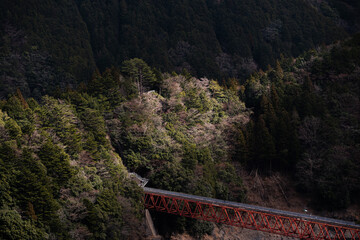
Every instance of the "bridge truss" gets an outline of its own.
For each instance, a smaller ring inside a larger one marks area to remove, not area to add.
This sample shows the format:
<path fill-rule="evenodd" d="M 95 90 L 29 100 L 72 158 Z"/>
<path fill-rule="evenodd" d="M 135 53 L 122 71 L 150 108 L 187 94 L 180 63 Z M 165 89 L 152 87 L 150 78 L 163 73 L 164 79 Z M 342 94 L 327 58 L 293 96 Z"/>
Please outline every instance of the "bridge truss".
<path fill-rule="evenodd" d="M 224 224 L 276 234 L 303 239 L 345 239 L 360 240 L 360 226 L 338 220 L 325 218 L 295 213 L 293 217 L 288 212 L 282 211 L 271 213 L 268 208 L 264 211 L 248 208 L 252 205 L 241 204 L 190 195 L 173 193 L 161 190 L 153 191 L 157 189 L 144 188 L 145 195 L 144 198 L 146 208 L 162 212 L 207 221 Z M 287 214 L 279 214 L 279 212 L 283 212 Z"/>

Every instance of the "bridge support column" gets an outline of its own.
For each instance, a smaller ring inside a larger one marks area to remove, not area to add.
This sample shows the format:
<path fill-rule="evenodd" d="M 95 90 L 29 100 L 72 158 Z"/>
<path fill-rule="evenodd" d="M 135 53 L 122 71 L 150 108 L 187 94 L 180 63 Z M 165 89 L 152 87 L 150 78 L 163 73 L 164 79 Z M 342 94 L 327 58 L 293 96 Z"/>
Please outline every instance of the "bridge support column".
<path fill-rule="evenodd" d="M 150 213 L 148 209 L 145 209 L 145 213 L 146 229 L 147 239 L 150 240 L 161 240 L 162 238 L 157 232 L 155 227 Z"/>

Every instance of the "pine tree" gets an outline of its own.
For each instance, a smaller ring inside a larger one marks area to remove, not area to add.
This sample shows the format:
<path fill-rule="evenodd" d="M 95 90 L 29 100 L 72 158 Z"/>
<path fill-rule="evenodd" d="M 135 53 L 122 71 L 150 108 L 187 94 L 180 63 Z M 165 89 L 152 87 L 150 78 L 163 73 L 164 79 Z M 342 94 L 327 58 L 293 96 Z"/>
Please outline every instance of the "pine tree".
<path fill-rule="evenodd" d="M 154 74 L 151 69 L 143 60 L 136 58 L 133 59 L 124 61 L 122 64 L 122 72 L 125 76 L 129 78 L 136 84 L 138 91 L 140 94 L 148 90 L 153 89 L 159 85 L 159 84 Z"/>
<path fill-rule="evenodd" d="M 12 139 L 18 139 L 22 134 L 21 128 L 20 127 L 14 119 L 10 118 L 6 120 L 5 124 L 5 128 L 8 132 Z"/>
<path fill-rule="evenodd" d="M 51 181 L 46 174 L 46 169 L 44 165 L 38 160 L 33 157 L 33 153 L 28 149 L 24 149 L 21 156 L 21 160 L 18 167 L 19 173 L 16 177 L 17 181 L 13 187 L 16 190 L 15 193 L 16 198 L 20 201 L 20 205 L 25 212 L 29 212 L 28 205 L 29 201 L 33 206 L 34 211 L 31 215 L 35 215 L 42 221 L 49 221 L 56 218 L 56 212 L 59 207 L 52 194 L 51 184 L 50 186 Z"/>
<path fill-rule="evenodd" d="M 276 79 L 279 83 L 280 80 L 281 82 L 284 76 L 284 72 L 278 59 L 276 62 L 275 73 Z"/>
<path fill-rule="evenodd" d="M 100 95 L 105 93 L 105 87 L 104 89 L 103 79 L 99 71 L 100 70 L 96 70 L 92 76 L 92 77 L 87 87 L 89 93 L 96 96 Z"/>
<path fill-rule="evenodd" d="M 314 92 L 314 86 L 312 81 L 309 76 L 307 76 L 304 81 L 302 86 L 303 90 L 304 91 L 308 93 L 310 93 Z"/>
<path fill-rule="evenodd" d="M 39 150 L 38 155 L 41 161 L 46 167 L 48 176 L 52 177 L 52 181 L 54 184 L 53 189 L 55 195 L 59 191 L 60 187 L 67 183 L 73 174 L 73 170 L 71 168 L 69 155 L 65 153 L 63 149 L 56 145 L 51 142 L 49 139 Z"/>
<path fill-rule="evenodd" d="M 275 112 L 277 113 L 281 112 L 282 106 L 281 108 L 280 98 L 277 92 L 276 88 L 274 84 L 272 84 L 270 90 L 270 96 L 271 102 Z"/>
<path fill-rule="evenodd" d="M 247 143 L 244 135 L 242 130 L 240 128 L 237 133 L 237 137 L 235 155 L 236 159 L 241 162 L 241 163 L 246 164 L 248 160 L 249 151 Z"/>
<path fill-rule="evenodd" d="M 198 152 L 197 154 L 197 149 L 195 144 L 185 144 L 183 147 L 183 157 L 181 162 L 183 167 L 186 169 L 194 170 L 198 162 L 197 158 Z"/>
<path fill-rule="evenodd" d="M 29 107 L 21 92 L 21 91 L 18 87 L 17 90 L 17 96 L 22 104 L 23 108 L 25 109 Z"/>
<path fill-rule="evenodd" d="M 255 156 L 255 160 L 257 163 L 258 167 L 269 170 L 271 173 L 272 169 L 272 163 L 275 153 L 275 145 L 272 137 L 267 127 L 266 126 L 263 115 L 260 115 L 256 123 L 255 128 L 255 144 L 254 148 Z"/>
<path fill-rule="evenodd" d="M 261 110 L 263 114 L 263 120 L 266 122 L 271 134 L 274 136 L 276 131 L 276 127 L 277 117 L 273 106 L 270 100 L 267 96 L 263 95 L 260 104 Z"/>

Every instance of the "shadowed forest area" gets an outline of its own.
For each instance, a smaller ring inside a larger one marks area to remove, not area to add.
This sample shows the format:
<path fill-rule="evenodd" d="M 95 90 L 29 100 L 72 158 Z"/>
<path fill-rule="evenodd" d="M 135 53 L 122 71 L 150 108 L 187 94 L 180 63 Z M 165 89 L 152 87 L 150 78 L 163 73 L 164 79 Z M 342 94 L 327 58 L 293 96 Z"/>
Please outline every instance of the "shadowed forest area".
<path fill-rule="evenodd" d="M 240 171 L 255 171 L 262 176 L 282 175 L 291 178 L 298 193 L 309 198 L 311 209 L 330 212 L 360 205 L 360 100 L 360 41 L 358 16 L 359 4 L 344 0 L 314 1 L 233 1 L 229 0 L 217 1 L 114 1 L 5 1 L 0 2 L 0 50 L 0 239 L 144 239 L 145 233 L 142 191 L 128 176 L 129 171 L 150 179 L 148 186 L 168 190 L 246 203 L 248 190 L 241 177 Z M 196 238 L 212 233 L 214 225 L 178 217 L 155 214 L 155 219 L 163 236 L 170 237 L 173 232 L 185 232 Z M 354 214 L 344 220 L 360 222 L 360 214 Z"/>

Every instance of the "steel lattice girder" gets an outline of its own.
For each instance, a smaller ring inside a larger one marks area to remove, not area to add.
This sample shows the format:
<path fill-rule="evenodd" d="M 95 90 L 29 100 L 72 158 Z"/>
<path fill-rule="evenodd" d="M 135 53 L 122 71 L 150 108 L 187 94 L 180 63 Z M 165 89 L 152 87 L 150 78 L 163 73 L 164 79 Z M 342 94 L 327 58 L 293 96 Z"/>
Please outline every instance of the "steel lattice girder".
<path fill-rule="evenodd" d="M 158 211 L 191 218 L 219 223 L 256 230 L 303 239 L 312 239 L 316 240 L 325 239 L 360 239 L 360 229 L 352 228 L 339 225 L 327 224 L 327 223 L 312 221 L 295 217 L 283 216 L 276 214 L 272 214 L 227 206 L 223 206 L 216 204 L 186 199 L 179 197 L 169 196 L 145 192 L 144 202 L 146 208 Z"/>

